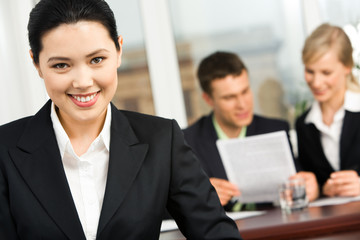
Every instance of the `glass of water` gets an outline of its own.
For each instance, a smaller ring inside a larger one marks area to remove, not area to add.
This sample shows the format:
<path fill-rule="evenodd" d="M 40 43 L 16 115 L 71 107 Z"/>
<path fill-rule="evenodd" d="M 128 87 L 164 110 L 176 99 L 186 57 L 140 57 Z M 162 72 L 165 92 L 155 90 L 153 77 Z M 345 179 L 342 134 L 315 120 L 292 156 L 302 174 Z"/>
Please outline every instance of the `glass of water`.
<path fill-rule="evenodd" d="M 306 193 L 306 189 L 305 180 L 302 178 L 298 178 L 294 179 L 291 179 L 287 181 L 280 185 L 279 190 L 279 199 L 281 208 L 284 212 L 289 213 L 306 208 L 308 205 L 308 199 Z"/>

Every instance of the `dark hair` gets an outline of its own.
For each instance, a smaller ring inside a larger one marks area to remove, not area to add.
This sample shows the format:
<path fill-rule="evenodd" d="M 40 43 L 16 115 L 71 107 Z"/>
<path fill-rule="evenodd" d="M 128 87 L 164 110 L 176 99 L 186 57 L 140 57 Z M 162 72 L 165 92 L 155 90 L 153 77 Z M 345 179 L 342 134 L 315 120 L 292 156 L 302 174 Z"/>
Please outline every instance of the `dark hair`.
<path fill-rule="evenodd" d="M 246 67 L 242 61 L 236 54 L 228 52 L 220 52 L 220 51 L 212 54 L 203 59 L 200 64 L 198 70 L 197 74 L 202 90 L 206 93 L 211 96 L 211 82 L 217 79 L 223 78 L 229 75 L 235 76 L 239 76 L 244 70 L 247 71 Z"/>
<path fill-rule="evenodd" d="M 118 37 L 115 18 L 113 13 L 108 4 L 103 0 L 42 0 L 34 6 L 30 14 L 28 25 L 28 34 L 29 42 L 33 55 L 33 60 L 36 65 L 39 61 L 39 54 L 42 49 L 42 42 L 41 40 L 44 34 L 62 24 L 69 24 L 84 20 L 85 21 L 95 21 L 101 23 L 108 31 L 110 36 L 114 42 L 117 49 L 120 50 L 119 44 L 117 40 Z"/>

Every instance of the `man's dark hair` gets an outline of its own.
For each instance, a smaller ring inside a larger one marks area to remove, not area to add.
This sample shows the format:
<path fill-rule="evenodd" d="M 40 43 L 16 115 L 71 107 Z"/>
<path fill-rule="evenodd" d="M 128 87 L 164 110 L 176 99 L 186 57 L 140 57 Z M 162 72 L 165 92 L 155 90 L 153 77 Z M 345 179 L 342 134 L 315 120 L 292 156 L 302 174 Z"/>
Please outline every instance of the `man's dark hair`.
<path fill-rule="evenodd" d="M 242 61 L 236 54 L 228 52 L 222 52 L 218 51 L 208 56 L 202 60 L 199 66 L 197 74 L 202 90 L 206 93 L 211 96 L 211 82 L 217 79 L 223 78 L 229 75 L 236 76 L 241 75 L 244 70 L 247 71 L 246 67 Z"/>

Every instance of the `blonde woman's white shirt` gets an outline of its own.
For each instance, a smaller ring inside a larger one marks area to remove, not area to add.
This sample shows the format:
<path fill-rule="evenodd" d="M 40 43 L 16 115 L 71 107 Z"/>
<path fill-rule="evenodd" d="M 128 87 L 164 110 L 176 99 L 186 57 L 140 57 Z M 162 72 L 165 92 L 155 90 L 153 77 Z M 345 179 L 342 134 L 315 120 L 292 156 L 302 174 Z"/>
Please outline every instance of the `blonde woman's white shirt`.
<path fill-rule="evenodd" d="M 78 215 L 81 223 L 87 240 L 92 240 L 96 239 L 97 229 L 104 196 L 109 160 L 110 133 L 111 115 L 111 107 L 109 103 L 108 107 L 105 122 L 102 130 L 97 138 L 92 143 L 86 153 L 80 156 L 77 155 L 73 149 L 69 138 L 61 124 L 55 110 L 54 104 L 52 104 L 51 117 L 65 172 Z"/>
<path fill-rule="evenodd" d="M 336 172 L 340 170 L 340 137 L 344 118 L 345 114 L 345 110 L 352 112 L 360 112 L 360 93 L 350 91 L 346 91 L 343 106 L 335 113 L 333 121 L 330 127 L 323 123 L 322 119 L 322 115 L 320 105 L 317 101 L 313 103 L 309 112 L 305 120 L 306 124 L 313 123 L 320 133 L 320 138 L 324 153 L 329 162 Z"/>

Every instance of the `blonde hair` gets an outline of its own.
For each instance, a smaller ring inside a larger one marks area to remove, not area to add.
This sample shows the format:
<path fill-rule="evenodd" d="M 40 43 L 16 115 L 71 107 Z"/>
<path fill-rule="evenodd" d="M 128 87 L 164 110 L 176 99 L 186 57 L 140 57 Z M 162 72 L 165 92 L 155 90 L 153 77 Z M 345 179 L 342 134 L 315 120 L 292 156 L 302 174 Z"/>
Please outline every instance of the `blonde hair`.
<path fill-rule="evenodd" d="M 337 51 L 339 61 L 346 67 L 353 68 L 354 64 L 353 57 L 352 58 L 353 49 L 350 40 L 342 28 L 325 23 L 316 28 L 306 40 L 303 48 L 302 55 L 302 60 L 305 65 L 313 63 L 318 60 L 331 49 L 335 48 Z M 354 76 L 351 71 L 347 77 L 347 89 L 354 91 L 360 91 L 360 85 Z"/>

